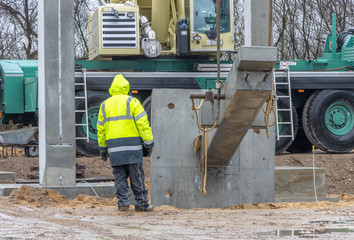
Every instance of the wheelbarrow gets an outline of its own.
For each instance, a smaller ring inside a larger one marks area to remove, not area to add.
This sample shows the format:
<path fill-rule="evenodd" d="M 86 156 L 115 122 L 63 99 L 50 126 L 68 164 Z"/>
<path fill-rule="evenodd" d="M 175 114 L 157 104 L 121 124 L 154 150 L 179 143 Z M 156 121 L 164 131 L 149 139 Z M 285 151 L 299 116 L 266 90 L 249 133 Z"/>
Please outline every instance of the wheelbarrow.
<path fill-rule="evenodd" d="M 38 138 L 38 127 L 31 127 L 29 128 L 25 128 L 19 129 L 0 132 L 0 145 L 2 148 L 2 155 L 4 158 L 8 157 L 8 153 L 7 149 L 11 147 L 11 155 L 13 155 L 14 154 L 14 150 L 15 148 L 15 155 L 16 153 L 16 148 L 25 148 L 25 153 L 27 157 L 38 157 L 39 155 Z"/>

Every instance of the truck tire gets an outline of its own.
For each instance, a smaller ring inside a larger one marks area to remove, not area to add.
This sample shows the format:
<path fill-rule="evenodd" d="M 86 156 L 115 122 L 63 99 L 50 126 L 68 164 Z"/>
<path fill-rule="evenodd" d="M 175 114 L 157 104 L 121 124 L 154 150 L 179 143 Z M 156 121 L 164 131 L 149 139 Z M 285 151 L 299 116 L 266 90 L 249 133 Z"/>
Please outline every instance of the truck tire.
<path fill-rule="evenodd" d="M 275 150 L 275 154 L 278 155 L 285 151 L 292 143 L 293 141 L 291 137 L 282 137 L 277 140 L 277 135 L 278 133 L 276 131 L 275 145 L 276 149 Z M 293 120 L 293 127 L 294 135 L 295 137 L 297 132 L 298 126 L 298 119 L 295 107 L 292 104 Z M 289 112 L 285 112 L 279 111 L 278 113 L 278 117 L 277 121 L 282 122 L 290 122 L 290 116 Z M 280 135 L 291 135 L 291 126 L 287 124 L 285 125 L 286 124 L 282 125 L 279 125 Z M 284 98 L 279 98 L 277 102 L 279 110 L 280 109 L 289 109 L 289 101 Z M 284 94 L 277 92 L 278 96 L 283 96 Z"/>
<path fill-rule="evenodd" d="M 312 148 L 313 144 L 309 141 L 309 137 L 313 139 L 312 135 L 308 137 L 306 133 L 305 134 L 304 124 L 307 120 L 302 117 L 302 122 L 303 128 L 299 127 L 295 138 L 293 142 L 286 151 L 290 152 L 291 153 L 308 153 L 312 151 Z M 319 92 L 314 92 L 308 99 L 303 109 L 303 112 L 308 112 L 309 110 L 309 104 L 312 100 L 318 93 Z M 304 113 L 301 115 L 304 116 Z"/>
<path fill-rule="evenodd" d="M 317 142 L 316 141 L 310 129 L 310 125 L 311 125 L 309 120 L 310 108 L 314 98 L 321 92 L 319 91 L 315 92 L 307 99 L 307 100 L 304 106 L 302 116 L 302 121 L 303 129 L 308 141 L 312 144 L 310 145 L 314 145 L 313 143 Z"/>
<path fill-rule="evenodd" d="M 87 96 L 89 131 L 89 142 L 85 139 L 76 139 L 76 145 L 78 152 L 84 155 L 89 156 L 99 156 L 99 151 L 97 137 L 97 122 L 100 104 L 110 96 L 107 92 L 87 92 Z M 76 126 L 76 137 L 87 137 L 87 131 L 86 126 Z M 81 124 L 86 122 L 86 113 L 76 113 L 75 115 L 76 123 Z M 76 102 L 76 110 L 85 110 L 85 99 L 77 99 Z M 84 96 L 84 92 L 80 92 L 76 95 L 80 96 Z"/>
<path fill-rule="evenodd" d="M 152 97 L 151 95 L 149 96 L 143 101 L 142 105 L 144 109 L 148 116 L 148 119 L 151 127 L 151 105 Z"/>
<path fill-rule="evenodd" d="M 34 158 L 35 157 L 39 157 L 39 149 L 38 142 L 36 141 L 32 141 L 27 144 L 29 145 L 38 145 L 35 147 L 25 147 L 25 153 L 26 157 L 30 157 Z"/>
<path fill-rule="evenodd" d="M 298 130 L 294 140 L 290 146 L 286 149 L 287 152 L 292 153 L 308 153 L 312 151 L 312 145 L 310 141 L 307 138 L 303 129 L 302 128 L 298 128 Z"/>
<path fill-rule="evenodd" d="M 151 105 L 152 97 L 151 95 L 149 96 L 143 101 L 142 105 L 144 109 L 147 114 L 150 126 L 151 128 Z M 148 151 L 145 147 L 144 145 L 143 147 L 143 156 L 145 157 L 149 156 L 149 152 Z"/>
<path fill-rule="evenodd" d="M 311 143 L 318 148 L 328 153 L 346 153 L 354 148 L 354 92 L 349 90 L 324 90 L 317 93 L 312 100 L 308 99 L 309 105 L 304 109 L 303 116 L 303 122 L 305 133 Z"/>

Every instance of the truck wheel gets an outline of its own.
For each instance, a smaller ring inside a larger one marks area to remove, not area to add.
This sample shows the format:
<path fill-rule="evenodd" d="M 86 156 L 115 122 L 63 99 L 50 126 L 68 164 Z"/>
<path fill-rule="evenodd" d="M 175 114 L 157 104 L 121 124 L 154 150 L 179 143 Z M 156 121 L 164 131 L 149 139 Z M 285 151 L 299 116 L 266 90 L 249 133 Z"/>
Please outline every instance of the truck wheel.
<path fill-rule="evenodd" d="M 148 119 L 151 127 L 151 105 L 152 97 L 151 95 L 149 96 L 143 101 L 142 105 L 144 109 L 148 116 Z"/>
<path fill-rule="evenodd" d="M 98 156 L 99 152 L 97 134 L 97 123 L 100 105 L 101 103 L 109 97 L 109 94 L 105 92 L 88 92 L 88 111 L 87 109 L 88 115 L 88 121 L 89 125 L 88 130 L 89 142 L 85 139 L 77 139 L 76 144 L 77 150 L 82 154 L 88 156 Z M 86 126 L 76 126 L 76 137 L 87 137 L 87 130 Z M 86 124 L 86 113 L 80 113 L 75 113 L 76 124 Z M 76 110 L 85 110 L 85 99 L 78 99 L 76 102 Z M 83 92 L 80 92 L 76 95 L 83 96 Z"/>
<path fill-rule="evenodd" d="M 318 92 L 313 93 L 307 100 L 305 104 L 303 109 L 302 120 L 303 129 L 305 134 L 311 145 L 315 145 L 313 144 L 317 142 L 316 141 L 310 129 L 310 125 L 311 125 L 309 120 L 310 108 L 314 98 L 320 93 L 320 91 L 316 91 Z"/>
<path fill-rule="evenodd" d="M 145 111 L 147 114 L 150 126 L 151 128 L 151 103 L 152 99 L 151 95 L 149 96 L 143 101 L 142 105 L 145 110 Z M 149 155 L 149 153 L 145 147 L 143 147 L 143 156 L 145 157 Z"/>
<path fill-rule="evenodd" d="M 304 123 L 304 130 L 310 142 L 318 148 L 329 153 L 344 153 L 348 152 L 354 148 L 354 92 L 347 90 L 323 90 L 316 95 L 309 104 L 309 108 L 305 111 L 303 117 L 306 121 Z"/>
<path fill-rule="evenodd" d="M 39 157 L 39 151 L 38 142 L 36 141 L 32 141 L 27 144 L 29 145 L 38 145 L 34 147 L 25 147 L 25 153 L 26 157 Z"/>
<path fill-rule="evenodd" d="M 299 127 L 295 138 L 291 145 L 286 149 L 287 152 L 294 153 L 308 153 L 312 151 L 312 145 L 310 141 L 307 138 L 303 129 Z"/>
<path fill-rule="evenodd" d="M 287 150 L 288 152 L 293 153 L 308 153 L 312 151 L 312 147 L 313 145 L 309 139 L 313 139 L 312 135 L 308 136 L 307 136 L 304 125 L 306 125 L 307 120 L 302 117 L 303 128 L 299 128 L 293 143 L 290 146 Z M 312 102 L 313 98 L 319 93 L 317 92 L 316 92 L 310 96 L 305 104 L 304 109 L 303 107 L 303 112 L 308 112 L 309 110 L 310 102 Z M 304 116 L 304 113 L 301 115 Z"/>
<path fill-rule="evenodd" d="M 291 137 L 280 137 L 278 141 L 277 138 L 277 132 L 276 130 L 275 147 L 276 145 L 275 154 L 277 155 L 281 154 L 284 151 L 291 145 L 293 141 Z M 279 124 L 279 129 L 280 135 L 291 135 L 291 125 L 289 124 Z M 290 122 L 290 114 L 287 110 L 287 112 L 279 111 L 278 113 L 278 117 L 277 121 L 280 122 Z M 296 110 L 294 106 L 292 104 L 293 120 L 293 127 L 294 135 L 295 137 L 297 132 L 298 126 L 298 119 Z M 287 99 L 283 98 L 279 98 L 277 103 L 279 109 L 289 109 L 289 102 Z M 284 94 L 277 92 L 278 96 L 283 96 Z"/>

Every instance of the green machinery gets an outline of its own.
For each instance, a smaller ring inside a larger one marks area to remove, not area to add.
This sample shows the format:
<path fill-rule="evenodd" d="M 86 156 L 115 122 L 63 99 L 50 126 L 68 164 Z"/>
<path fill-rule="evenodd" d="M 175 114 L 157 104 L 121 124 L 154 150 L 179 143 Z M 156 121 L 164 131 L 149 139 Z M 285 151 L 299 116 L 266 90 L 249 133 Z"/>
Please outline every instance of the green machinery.
<path fill-rule="evenodd" d="M 109 61 L 103 60 L 99 61 L 93 60 L 76 61 L 75 81 L 77 85 L 75 89 L 77 97 L 87 96 L 86 100 L 81 98 L 77 99 L 75 108 L 77 109 L 76 116 L 77 147 L 80 152 L 86 155 L 98 155 L 98 150 L 96 128 L 98 112 L 100 103 L 108 97 L 108 90 L 114 76 L 118 73 L 122 73 L 131 83 L 131 94 L 139 99 L 148 113 L 150 110 L 151 94 L 152 88 L 173 88 L 196 89 L 205 88 L 210 89 L 215 88 L 216 72 L 209 72 L 197 71 L 204 65 L 214 68 L 214 63 L 206 59 L 138 59 L 136 60 L 119 60 Z M 6 124 L 11 120 L 15 123 L 20 123 L 26 125 L 31 124 L 35 126 L 38 124 L 38 98 L 37 93 L 38 91 L 37 60 L 0 60 L 0 72 L 1 86 L 0 90 L 1 108 L 1 124 Z M 226 79 L 228 73 L 224 71 L 221 75 L 222 80 Z"/>
<path fill-rule="evenodd" d="M 350 28 L 336 36 L 336 18 L 334 13 L 332 25 L 332 33 L 328 35 L 325 45 L 323 57 L 315 60 L 306 60 L 280 61 L 276 66 L 276 82 L 281 83 L 276 85 L 279 99 L 278 102 L 279 109 L 284 109 L 289 108 L 289 102 L 285 96 L 291 96 L 292 103 L 293 132 L 295 136 L 294 142 L 290 137 L 279 138 L 277 142 L 277 152 L 279 153 L 286 150 L 294 153 L 311 151 L 312 145 L 328 153 L 346 153 L 354 148 L 354 45 L 354 28 Z M 289 135 L 291 131 L 289 124 L 277 124 L 279 129 L 280 135 Z M 291 121 L 289 114 L 285 111 L 278 111 L 279 119 L 278 123 Z M 290 95 L 286 86 L 286 82 L 290 82 Z"/>
<path fill-rule="evenodd" d="M 85 60 L 75 62 L 76 100 L 76 119 L 77 149 L 82 153 L 88 155 L 98 155 L 96 129 L 97 117 L 100 103 L 108 97 L 107 91 L 115 74 L 121 73 L 131 82 L 131 93 L 140 100 L 149 115 L 152 89 L 157 88 L 215 89 L 216 65 L 215 57 L 216 49 L 214 36 L 215 32 L 215 0 L 203 0 L 204 5 L 200 6 L 194 1 L 178 1 L 171 0 L 168 7 L 171 11 L 167 30 L 161 35 L 170 37 L 168 41 L 161 41 L 161 51 L 159 56 L 145 56 L 150 53 L 141 48 L 132 55 L 125 56 L 124 49 L 117 47 L 117 53 L 109 58 L 98 60 L 102 57 L 108 57 L 102 49 L 96 47 L 97 55 L 89 55 L 97 60 Z M 323 57 L 317 60 L 299 61 L 279 61 L 276 67 L 276 80 L 278 115 L 276 150 L 279 153 L 286 150 L 292 152 L 303 152 L 310 151 L 312 145 L 327 152 L 345 153 L 354 148 L 354 71 L 354 30 L 350 29 L 336 36 L 334 27 L 332 34 L 328 35 Z M 11 120 L 17 123 L 37 125 L 38 98 L 37 93 L 37 60 L 0 60 L 0 77 L 1 123 L 7 123 Z M 121 21 L 126 24 L 122 14 L 126 17 L 129 12 L 124 11 L 125 7 L 133 8 L 137 17 L 137 5 L 148 18 L 152 17 L 155 0 L 130 1 L 134 4 L 126 6 L 124 1 L 115 1 L 100 8 L 98 13 L 109 17 L 114 34 L 108 38 L 122 40 L 117 32 Z M 224 43 L 232 40 L 232 36 L 227 34 L 232 32 L 232 21 L 226 21 L 231 12 L 231 0 L 221 0 L 229 13 L 221 13 L 225 20 L 223 24 L 224 33 L 223 38 Z M 231 62 L 221 62 L 221 79 L 226 79 Z M 102 41 L 107 31 L 97 30 L 98 38 Z M 147 35 L 140 31 L 139 35 L 134 38 L 143 41 Z M 178 49 L 179 41 L 185 41 L 189 44 L 183 44 L 187 49 Z M 94 20 L 95 15 L 93 12 L 91 21 L 99 22 L 100 17 Z M 226 46 L 222 52 L 227 52 L 231 46 Z M 190 10 L 204 6 L 204 10 Z M 200 25 L 194 25 L 197 16 Z M 95 49 L 90 41 L 90 51 Z M 95 38 L 92 31 L 89 39 Z M 186 35 L 183 31 L 187 32 L 187 39 L 182 40 Z M 184 16 L 181 6 L 185 6 Z M 107 22 L 102 20 L 102 26 Z M 154 40 L 161 40 L 160 36 Z"/>

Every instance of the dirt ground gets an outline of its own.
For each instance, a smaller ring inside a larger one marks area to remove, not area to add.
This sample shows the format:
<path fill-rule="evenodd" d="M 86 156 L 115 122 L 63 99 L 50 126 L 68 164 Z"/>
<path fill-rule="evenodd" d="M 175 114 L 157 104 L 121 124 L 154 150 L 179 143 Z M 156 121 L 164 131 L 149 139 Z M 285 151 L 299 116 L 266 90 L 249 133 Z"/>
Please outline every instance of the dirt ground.
<path fill-rule="evenodd" d="M 169 206 L 157 206 L 154 212 L 135 212 L 132 207 L 128 212 L 121 212 L 117 211 L 115 199 L 105 199 L 80 195 L 74 200 L 69 200 L 53 191 L 40 188 L 23 187 L 15 191 L 8 197 L 0 197 L 0 239 L 153 239 L 291 239 L 304 238 L 335 239 L 354 239 L 354 196 L 346 195 L 342 196 L 339 203 L 321 202 L 321 209 L 314 203 L 281 203 L 259 204 L 246 204 L 215 209 L 193 209 L 187 210 L 179 209 Z"/>
<path fill-rule="evenodd" d="M 354 154 L 334 155 L 316 153 L 315 158 L 316 166 L 326 168 L 327 185 L 328 193 L 337 194 L 340 203 L 320 202 L 321 209 L 316 203 L 280 203 L 246 204 L 215 209 L 179 209 L 169 206 L 157 206 L 154 212 L 135 212 L 132 206 L 128 212 L 121 212 L 117 210 L 116 199 L 106 199 L 80 195 L 75 200 L 69 200 L 54 191 L 24 186 L 14 192 L 8 197 L 0 197 L 0 239 L 171 239 L 288 239 L 307 238 L 330 239 L 354 239 Z M 38 165 L 38 160 L 19 156 L 5 159 L 0 158 L 0 171 L 14 171 L 18 179 L 26 179 L 28 175 L 35 174 L 29 169 L 34 165 Z M 104 176 L 108 177 L 112 176 L 109 164 L 97 158 L 83 158 L 77 158 L 77 163 L 86 166 L 86 177 Z M 276 157 L 276 166 L 312 166 L 312 154 L 286 154 Z M 147 177 L 147 184 L 149 187 L 149 158 L 144 158 L 144 166 Z"/>
<path fill-rule="evenodd" d="M 345 193 L 354 194 L 354 152 L 346 154 L 333 154 L 315 153 L 315 167 L 324 167 L 326 171 L 327 194 L 343 194 Z M 36 175 L 38 172 L 31 171 L 31 166 L 38 166 L 38 158 L 28 158 L 24 156 L 23 150 L 19 150 L 16 157 L 10 157 L 6 159 L 0 157 L 0 171 L 7 171 L 16 172 L 16 179 L 29 179 L 28 175 Z M 106 177 L 113 178 L 111 168 L 108 162 L 104 162 L 98 157 L 77 157 L 77 163 L 81 165 L 85 165 L 86 167 L 85 177 L 89 178 L 98 177 Z M 312 167 L 312 154 L 289 154 L 286 153 L 275 157 L 275 166 L 287 166 Z M 144 158 L 144 166 L 147 182 L 149 182 L 150 174 L 150 163 L 149 158 Z"/>
<path fill-rule="evenodd" d="M 346 154 L 327 154 L 319 152 L 315 152 L 314 158 L 315 160 L 315 166 L 325 168 L 326 174 L 326 179 L 327 193 L 332 194 L 342 194 L 347 193 L 354 194 L 354 152 Z M 286 166 L 309 167 L 313 167 L 313 154 L 286 154 L 286 153 L 279 156 L 276 156 L 275 163 L 276 166 Z"/>

